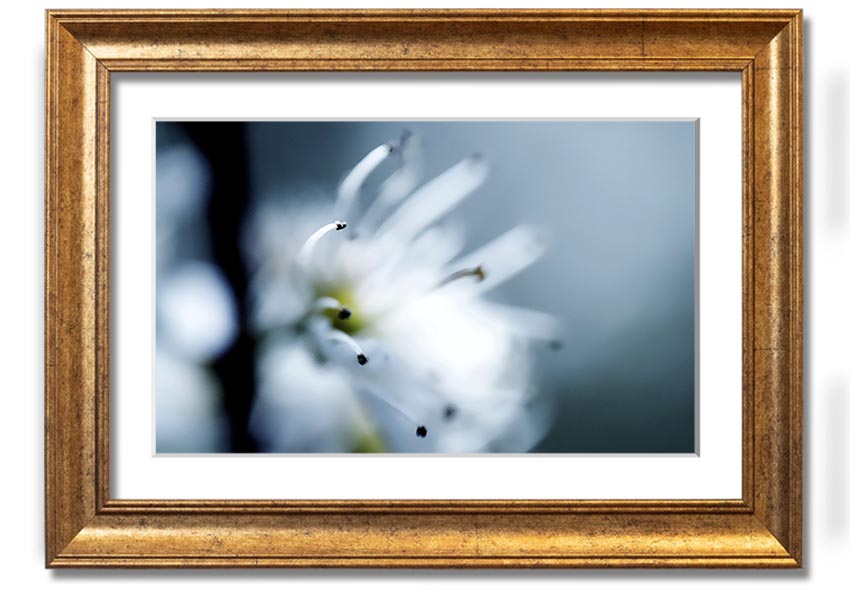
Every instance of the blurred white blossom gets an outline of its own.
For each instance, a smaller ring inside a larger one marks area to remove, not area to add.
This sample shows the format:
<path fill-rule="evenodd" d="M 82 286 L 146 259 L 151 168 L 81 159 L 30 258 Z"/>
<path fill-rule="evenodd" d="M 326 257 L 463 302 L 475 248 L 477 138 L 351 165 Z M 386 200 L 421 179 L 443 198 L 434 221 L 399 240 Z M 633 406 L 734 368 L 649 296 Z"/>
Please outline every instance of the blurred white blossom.
<path fill-rule="evenodd" d="M 164 336 L 163 345 L 173 348 L 183 356 L 197 363 L 205 363 L 216 358 L 230 346 L 237 334 L 238 328 L 235 301 L 231 290 L 220 270 L 207 261 L 190 260 L 163 274 L 157 290 L 157 312 L 160 323 L 160 335 Z"/>
<path fill-rule="evenodd" d="M 169 147 L 158 154 L 156 162 L 156 255 L 158 268 L 166 270 L 182 260 L 181 251 L 186 251 L 182 244 L 199 242 L 193 236 L 186 236 L 187 231 L 201 229 L 197 226 L 204 218 L 211 184 L 210 167 L 196 149 L 188 143 L 179 143 Z"/>
<path fill-rule="evenodd" d="M 227 451 L 228 443 L 227 421 L 219 409 L 221 391 L 217 380 L 209 369 L 160 349 L 156 355 L 156 452 L 161 453 L 180 453 L 185 452 L 206 453 Z"/>
<path fill-rule="evenodd" d="M 157 156 L 156 169 L 156 250 L 157 272 L 156 301 L 156 453 L 185 453 L 226 452 L 230 446 L 227 418 L 222 410 L 222 390 L 218 378 L 209 365 L 230 346 L 238 332 L 238 321 L 233 293 L 224 276 L 207 255 L 205 240 L 200 234 L 205 217 L 210 187 L 209 165 L 190 143 L 182 142 L 171 146 Z"/>
<path fill-rule="evenodd" d="M 545 251 L 538 232 L 520 224 L 479 249 L 465 253 L 462 226 L 445 218 L 486 180 L 489 166 L 479 157 L 468 157 L 429 181 L 422 182 L 421 146 L 417 137 L 406 133 L 398 143 L 386 143 L 369 152 L 342 180 L 335 199 L 310 198 L 260 204 L 246 230 L 244 248 L 253 272 L 251 288 L 251 324 L 261 340 L 258 352 L 258 391 L 250 424 L 265 451 L 298 452 L 392 451 L 449 453 L 529 450 L 543 433 L 539 411 L 533 410 L 533 348 L 557 337 L 558 324 L 550 315 L 490 301 L 485 294 L 535 262 Z M 398 166 L 368 203 L 363 196 L 364 183 L 378 169 L 393 161 Z"/>

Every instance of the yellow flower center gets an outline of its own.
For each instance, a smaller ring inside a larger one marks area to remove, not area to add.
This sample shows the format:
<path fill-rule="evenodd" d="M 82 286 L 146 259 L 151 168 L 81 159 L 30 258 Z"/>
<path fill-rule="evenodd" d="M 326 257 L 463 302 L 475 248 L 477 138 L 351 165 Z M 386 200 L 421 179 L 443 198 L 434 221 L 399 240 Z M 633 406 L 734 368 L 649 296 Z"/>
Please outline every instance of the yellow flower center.
<path fill-rule="evenodd" d="M 333 298 L 339 302 L 340 308 L 333 308 L 329 307 L 321 309 L 321 314 L 325 315 L 329 320 L 334 328 L 349 335 L 355 335 L 367 327 L 368 323 L 357 303 L 352 288 L 343 286 L 337 287 L 329 287 L 317 289 L 317 296 Z"/>

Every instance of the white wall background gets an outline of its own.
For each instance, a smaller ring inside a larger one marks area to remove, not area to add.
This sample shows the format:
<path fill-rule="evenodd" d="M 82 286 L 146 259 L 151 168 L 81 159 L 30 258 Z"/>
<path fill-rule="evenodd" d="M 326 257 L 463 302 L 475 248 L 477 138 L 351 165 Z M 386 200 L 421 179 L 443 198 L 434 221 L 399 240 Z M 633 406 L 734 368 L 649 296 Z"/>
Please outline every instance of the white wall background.
<path fill-rule="evenodd" d="M 805 11 L 806 56 L 806 361 L 805 570 L 798 572 L 659 571 L 441 572 L 232 572 L 47 572 L 43 567 L 43 473 L 42 460 L 43 128 L 44 8 L 51 7 L 227 7 L 242 3 L 203 0 L 199 2 L 73 2 L 37 0 L 11 3 L 5 8 L 2 31 L 3 91 L 0 97 L 0 334 L 0 573 L 0 589 L 5 597 L 118 598 L 176 597 L 186 594 L 209 599 L 274 596 L 306 597 L 433 598 L 454 591 L 497 600 L 514 596 L 569 597 L 692 598 L 755 595 L 777 599 L 847 597 L 850 551 L 849 428 L 850 372 L 846 339 L 850 338 L 850 234 L 848 120 L 850 85 L 850 48 L 844 18 L 850 17 L 850 9 L 840 2 L 750 0 L 746 3 L 699 0 L 693 7 L 802 7 Z M 669 2 L 617 2 L 622 7 L 683 7 L 687 0 Z M 362 6 L 450 6 L 449 2 L 371 2 Z M 604 2 L 538 2 L 534 6 L 604 6 Z M 255 2 L 253 6 L 298 6 L 290 2 Z M 511 6 L 509 2 L 489 0 L 479 6 Z"/>

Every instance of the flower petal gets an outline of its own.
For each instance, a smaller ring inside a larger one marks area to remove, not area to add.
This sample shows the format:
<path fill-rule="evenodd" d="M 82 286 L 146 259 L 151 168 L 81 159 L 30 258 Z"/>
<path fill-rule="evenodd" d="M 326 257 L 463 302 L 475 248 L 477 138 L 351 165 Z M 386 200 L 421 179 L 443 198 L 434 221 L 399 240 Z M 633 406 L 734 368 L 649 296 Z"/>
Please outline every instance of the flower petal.
<path fill-rule="evenodd" d="M 387 178 L 379 187 L 377 197 L 359 221 L 355 226 L 360 231 L 370 232 L 374 230 L 390 209 L 409 195 L 414 190 L 421 180 L 423 168 L 422 146 L 420 136 L 413 134 L 402 136 L 400 147 L 402 162 L 401 167 Z"/>
<path fill-rule="evenodd" d="M 418 189 L 383 223 L 375 235 L 376 239 L 388 236 L 402 243 L 412 240 L 424 229 L 456 207 L 460 202 L 483 183 L 488 172 L 488 165 L 479 157 L 471 157 L 453 166 Z"/>
<path fill-rule="evenodd" d="M 549 314 L 531 309 L 508 305 L 496 304 L 487 302 L 484 310 L 491 314 L 493 319 L 498 319 L 503 327 L 513 335 L 517 337 L 557 342 L 563 334 L 560 321 L 555 317 Z"/>
<path fill-rule="evenodd" d="M 316 362 L 306 344 L 294 338 L 282 337 L 270 340 L 261 346 L 257 364 L 258 387 L 249 423 L 251 433 L 259 441 L 262 452 L 347 452 L 357 434 L 366 429 L 358 412 L 358 404 L 344 372 Z"/>
<path fill-rule="evenodd" d="M 367 177 L 379 167 L 382 163 L 392 153 L 393 147 L 390 143 L 385 143 L 372 150 L 360 161 L 354 167 L 339 185 L 337 201 L 334 211 L 335 219 L 344 220 L 348 217 L 353 206 Z"/>

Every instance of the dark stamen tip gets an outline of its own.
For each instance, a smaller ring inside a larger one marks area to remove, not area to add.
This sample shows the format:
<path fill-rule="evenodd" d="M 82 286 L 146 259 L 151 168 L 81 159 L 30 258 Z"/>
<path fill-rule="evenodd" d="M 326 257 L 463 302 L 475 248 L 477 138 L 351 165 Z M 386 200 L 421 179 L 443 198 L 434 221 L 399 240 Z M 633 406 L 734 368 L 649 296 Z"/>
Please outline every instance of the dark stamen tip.
<path fill-rule="evenodd" d="M 347 227 L 347 223 L 343 221 L 336 221 L 335 223 L 337 231 L 345 229 Z"/>
<path fill-rule="evenodd" d="M 337 315 L 340 320 L 345 320 L 351 317 L 351 312 L 347 307 L 343 307 L 338 311 L 338 315 Z"/>
<path fill-rule="evenodd" d="M 457 271 L 447 276 L 440 282 L 440 286 L 445 285 L 457 280 L 464 278 L 475 278 L 476 281 L 480 283 L 486 278 L 487 273 L 483 265 L 478 265 L 471 268 L 465 268 Z"/>
<path fill-rule="evenodd" d="M 562 349 L 563 345 L 563 343 L 559 340 L 550 340 L 548 344 L 549 349 L 553 351 L 558 351 Z"/>
<path fill-rule="evenodd" d="M 427 428 L 424 426 L 421 426 L 417 427 L 416 432 L 417 437 L 421 438 L 425 438 L 427 435 Z"/>
<path fill-rule="evenodd" d="M 357 356 L 357 360 L 360 365 L 365 365 L 368 361 L 368 359 L 365 354 L 358 354 Z"/>
<path fill-rule="evenodd" d="M 445 420 L 450 420 L 456 415 L 457 411 L 456 407 L 452 405 L 446 405 L 443 411 L 443 416 Z"/>

